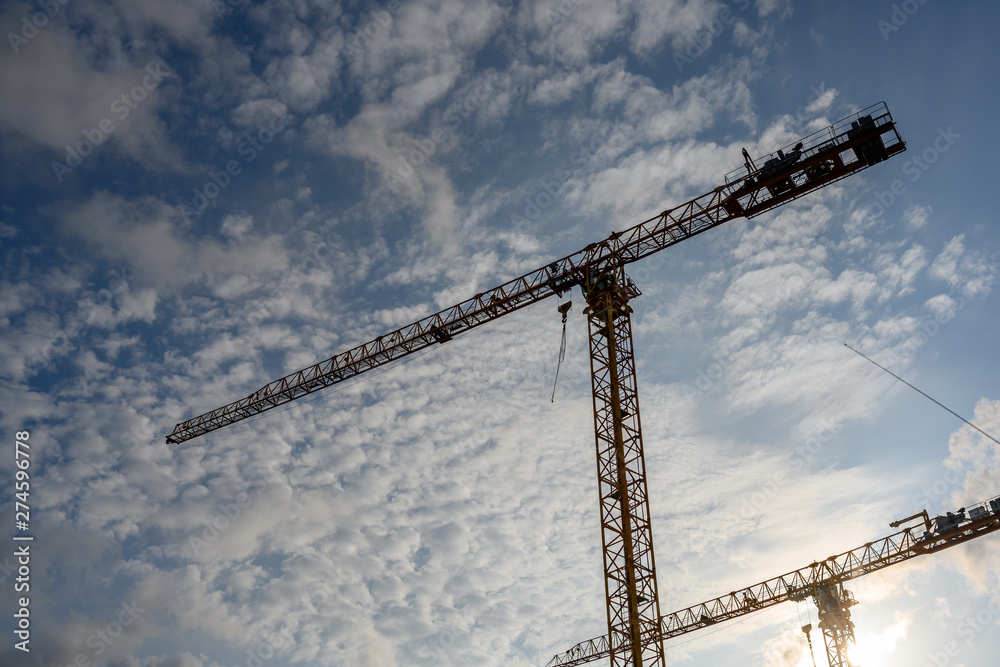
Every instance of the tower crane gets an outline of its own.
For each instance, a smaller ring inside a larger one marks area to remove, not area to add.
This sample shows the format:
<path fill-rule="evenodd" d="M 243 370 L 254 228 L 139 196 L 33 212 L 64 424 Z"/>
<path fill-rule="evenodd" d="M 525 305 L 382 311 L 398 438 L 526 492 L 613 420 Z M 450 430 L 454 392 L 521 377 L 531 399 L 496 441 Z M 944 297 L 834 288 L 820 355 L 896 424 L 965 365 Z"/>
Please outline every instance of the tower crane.
<path fill-rule="evenodd" d="M 853 667 L 847 657 L 848 646 L 854 642 L 854 627 L 849 608 L 857 603 L 852 594 L 842 586 L 845 582 L 919 556 L 935 553 L 1000 530 L 1000 496 L 972 506 L 931 519 L 926 510 L 888 525 L 894 529 L 916 519 L 921 521 L 889 536 L 817 562 L 800 569 L 663 616 L 660 621 L 661 636 L 665 640 L 746 615 L 788 601 L 801 601 L 811 597 L 818 608 L 819 627 L 823 635 L 830 667 Z M 589 663 L 609 656 L 608 635 L 578 643 L 565 653 L 555 656 L 545 667 L 566 667 Z"/>
<path fill-rule="evenodd" d="M 271 382 L 246 397 L 178 424 L 166 438 L 167 444 L 181 443 L 295 400 L 452 338 L 524 307 L 579 286 L 587 304 L 584 312 L 588 320 L 607 618 L 612 666 L 648 667 L 665 665 L 658 624 L 660 616 L 641 432 L 629 302 L 642 293 L 625 272 L 625 266 L 731 220 L 759 215 L 905 151 L 905 146 L 885 102 L 871 106 L 772 154 L 759 159 L 760 168 L 744 149 L 745 165 L 726 176 L 724 185 L 538 269 L 404 327 Z"/>

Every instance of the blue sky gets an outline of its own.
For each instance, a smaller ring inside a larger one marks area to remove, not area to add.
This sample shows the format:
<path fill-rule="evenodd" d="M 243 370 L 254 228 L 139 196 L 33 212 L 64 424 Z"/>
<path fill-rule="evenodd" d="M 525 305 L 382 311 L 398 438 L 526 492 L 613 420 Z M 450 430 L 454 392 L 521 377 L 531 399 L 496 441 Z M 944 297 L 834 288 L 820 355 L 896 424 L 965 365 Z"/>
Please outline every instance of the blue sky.
<path fill-rule="evenodd" d="M 871 104 L 886 100 L 909 147 L 906 154 L 749 222 L 740 219 L 632 266 L 641 290 L 633 321 L 662 611 L 668 613 L 888 535 L 888 523 L 925 508 L 933 515 L 1000 494 L 1000 456 L 994 444 L 847 350 L 849 342 L 995 435 L 1000 431 L 997 294 L 1000 236 L 995 229 L 997 7 L 992 3 L 724 0 L 294 2 L 74 1 L 2 4 L 0 131 L 0 416 L 8 442 L 22 429 L 31 433 L 32 652 L 13 649 L 11 577 L 5 572 L 3 665 L 139 667 L 534 665 L 605 629 L 586 331 L 577 291 L 556 401 L 548 402 L 562 327 L 553 303 L 538 304 L 320 398 L 171 448 L 163 442 L 175 423 L 246 395 L 271 380 L 476 294 L 712 189 L 749 153 L 762 155 Z M 988 538 L 854 581 L 860 665 L 993 665 L 1000 643 L 989 591 L 997 591 L 1000 541 Z M 670 664 L 805 667 L 811 663 L 799 627 L 816 609 L 788 605 L 669 644 Z M 13 453 L 1 461 L 4 489 L 14 489 Z M 5 491 L 3 514 L 13 527 L 14 497 Z"/>

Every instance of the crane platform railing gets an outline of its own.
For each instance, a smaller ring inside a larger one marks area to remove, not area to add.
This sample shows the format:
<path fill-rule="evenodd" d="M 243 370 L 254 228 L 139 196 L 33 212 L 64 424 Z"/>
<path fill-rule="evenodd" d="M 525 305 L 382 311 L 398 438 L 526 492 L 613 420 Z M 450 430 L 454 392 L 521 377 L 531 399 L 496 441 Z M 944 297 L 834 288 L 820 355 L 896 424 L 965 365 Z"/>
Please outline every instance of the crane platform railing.
<path fill-rule="evenodd" d="M 905 150 L 905 144 L 885 103 L 879 102 L 838 121 L 774 152 L 753 160 L 744 149 L 745 165 L 726 174 L 727 209 L 752 218 L 781 204 L 797 199 L 818 187 L 834 183 Z"/>

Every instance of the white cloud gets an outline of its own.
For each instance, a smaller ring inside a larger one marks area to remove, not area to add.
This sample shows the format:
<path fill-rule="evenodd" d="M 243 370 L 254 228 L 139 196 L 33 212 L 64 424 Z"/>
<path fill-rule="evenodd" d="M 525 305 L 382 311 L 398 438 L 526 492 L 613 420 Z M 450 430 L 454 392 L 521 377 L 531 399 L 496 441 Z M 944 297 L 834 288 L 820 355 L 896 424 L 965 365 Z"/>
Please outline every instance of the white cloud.
<path fill-rule="evenodd" d="M 343 35 L 337 28 L 319 36 L 315 44 L 311 45 L 309 56 L 293 54 L 271 61 L 263 75 L 276 96 L 285 104 L 296 110 L 306 110 L 314 107 L 329 96 L 336 88 L 341 61 L 341 53 L 345 48 Z"/>
<path fill-rule="evenodd" d="M 127 263 L 130 268 L 159 288 L 174 289 L 194 281 L 209 278 L 223 283 L 234 275 L 280 271 L 288 266 L 289 258 L 279 237 L 275 235 L 247 239 L 235 244 L 224 245 L 213 239 L 191 239 L 182 230 L 179 211 L 152 198 L 132 202 L 107 193 L 98 192 L 88 201 L 61 215 L 65 232 L 98 249 L 108 260 Z"/>
<path fill-rule="evenodd" d="M 918 276 L 928 264 L 926 257 L 926 249 L 914 243 L 898 260 L 893 254 L 885 253 L 880 256 L 877 261 L 879 268 L 878 275 L 880 291 L 880 302 L 884 301 L 895 291 L 902 297 L 915 291 L 914 282 Z"/>
<path fill-rule="evenodd" d="M 176 96 L 177 76 L 155 53 L 137 54 L 134 59 L 97 65 L 97 56 L 92 47 L 61 25 L 51 25 L 42 30 L 18 53 L 5 49 L 0 52 L 0 69 L 3 73 L 5 94 L 0 102 L 0 122 L 6 130 L 22 134 L 35 143 L 55 151 L 59 162 L 67 163 L 67 145 L 77 151 L 78 143 L 89 142 L 94 152 L 107 150 L 109 144 L 151 168 L 178 170 L 185 168 L 180 154 L 168 139 L 166 128 L 157 113 Z M 16 24 L 27 5 L 10 4 L 3 24 Z M 92 151 L 85 146 L 79 153 L 85 158 Z"/>
<path fill-rule="evenodd" d="M 275 117 L 287 122 L 289 118 L 288 108 L 286 104 L 274 99 L 257 99 L 245 101 L 233 110 L 232 115 L 234 121 L 237 126 L 247 128 L 260 128 L 270 124 Z"/>
<path fill-rule="evenodd" d="M 39 612 L 53 638 L 39 660 L 68 665 L 119 598 L 136 598 L 147 614 L 109 653 L 116 666 L 199 667 L 239 664 L 269 636 L 290 636 L 273 664 L 530 664 L 604 628 L 589 372 L 583 318 L 573 315 L 556 404 L 548 403 L 561 323 L 551 304 L 523 311 L 350 385 L 176 448 L 162 442 L 174 422 L 247 394 L 264 382 L 406 323 L 715 186 L 746 146 L 757 155 L 824 124 L 838 97 L 831 89 L 802 102 L 802 112 L 771 118 L 756 86 L 771 76 L 767 56 L 782 3 L 761 2 L 733 25 L 734 54 L 705 55 L 705 75 L 675 79 L 669 56 L 730 2 L 539 3 L 512 8 L 484 2 L 406 2 L 362 49 L 351 46 L 370 20 L 325 3 L 249 2 L 218 18 L 210 5 L 143 1 L 106 6 L 81 1 L 79 33 L 55 24 L 31 46 L 40 58 L 13 75 L 33 111 L 12 108 L 4 129 L 50 150 L 101 113 L 100 99 L 154 55 L 175 54 L 178 75 L 118 143 L 126 155 L 148 155 L 159 175 L 181 149 L 207 164 L 244 129 L 277 114 L 289 124 L 285 152 L 262 170 L 280 201 L 185 222 L 165 201 L 177 181 L 150 182 L 144 166 L 93 191 L 67 189 L 2 232 L 5 281 L 0 292 L 0 420 L 10 433 L 28 423 L 46 442 L 36 504 L 51 550 L 38 567 L 66 580 L 40 601 L 74 617 Z M 858 427 L 883 414 L 894 393 L 841 345 L 847 340 L 874 354 L 892 352 L 912 337 L 926 315 L 952 318 L 960 295 L 986 295 L 993 285 L 987 246 L 958 235 L 933 262 L 922 245 L 864 220 L 842 229 L 855 188 L 845 183 L 748 225 L 732 223 L 649 269 L 635 319 L 650 491 L 665 605 L 687 604 L 868 541 L 894 517 L 915 473 L 853 446 Z M 566 157 L 571 175 L 531 226 L 510 230 L 509 214 L 553 179 L 551 165 Z M 995 483 L 990 449 L 956 439 L 952 455 L 978 489 Z M 707 641 L 714 647 L 732 640 L 752 654 L 775 616 L 761 616 Z M 430 140 L 435 149 L 412 175 L 390 185 L 387 177 L 413 149 Z M 795 629 L 760 654 L 764 661 L 790 660 Z M 454 128 L 448 121 L 486 80 L 493 88 Z M 910 231 L 924 231 L 929 208 L 911 207 L 905 215 Z M 799 465 L 802 446 L 827 433 L 833 423 L 837 432 Z M 946 295 L 925 289 L 924 272 L 954 288 Z M 103 271 L 123 264 L 132 277 L 108 281 Z M 714 377 L 702 393 L 688 391 L 706 369 Z M 796 471 L 772 490 L 775 470 Z M 57 78 L 24 88 L 41 71 Z M 739 512 L 762 496 L 750 520 Z"/>
<path fill-rule="evenodd" d="M 793 10 L 793 5 L 792 0 L 757 0 L 757 5 L 758 11 L 761 16 L 767 16 L 780 10 L 782 18 L 789 16 Z"/>
<path fill-rule="evenodd" d="M 968 506 L 1000 495 L 1000 447 L 993 441 L 966 425 L 951 434 L 948 444 L 948 456 L 942 463 L 947 470 L 942 470 L 940 479 L 943 487 L 953 489 L 949 500 L 944 503 L 954 508 Z M 952 557 L 957 567 L 975 586 L 978 593 L 989 593 L 995 590 L 1000 578 L 1000 571 L 996 564 L 1000 555 L 1000 546 L 995 539 L 987 537 L 968 544 L 956 550 Z M 977 402 L 971 420 L 978 428 L 1000 440 L 1000 400 L 984 397 Z M 962 482 L 960 488 L 955 488 L 951 483 L 957 476 Z"/>
<path fill-rule="evenodd" d="M 931 208 L 927 206 L 914 205 L 907 208 L 904 214 L 904 219 L 909 229 L 914 230 L 923 228 L 927 223 L 932 212 Z"/>
<path fill-rule="evenodd" d="M 851 660 L 860 664 L 875 664 L 892 658 L 897 649 L 897 644 L 906 639 L 913 617 L 912 613 L 901 611 L 894 614 L 894 621 L 892 625 L 878 633 L 868 630 L 856 633 L 856 645 L 849 650 Z"/>
<path fill-rule="evenodd" d="M 930 275 L 945 282 L 956 291 L 966 298 L 975 298 L 985 296 L 989 294 L 1000 270 L 995 254 L 988 257 L 981 251 L 966 251 L 963 234 L 952 238 L 945 246 L 943 250 L 933 261 L 930 267 Z"/>
<path fill-rule="evenodd" d="M 963 241 L 964 235 L 959 235 L 951 239 L 946 245 L 943 251 L 934 260 L 929 271 L 933 277 L 946 282 L 952 286 L 956 286 L 959 280 L 958 273 L 958 267 L 959 259 L 965 251 Z"/>
<path fill-rule="evenodd" d="M 958 304 L 956 300 L 945 294 L 940 294 L 927 300 L 925 305 L 939 321 L 947 321 L 952 319 L 957 311 Z"/>
<path fill-rule="evenodd" d="M 242 239 L 253 228 L 253 217 L 248 214 L 233 214 L 225 217 L 221 228 L 223 233 L 228 236 L 235 239 Z"/>

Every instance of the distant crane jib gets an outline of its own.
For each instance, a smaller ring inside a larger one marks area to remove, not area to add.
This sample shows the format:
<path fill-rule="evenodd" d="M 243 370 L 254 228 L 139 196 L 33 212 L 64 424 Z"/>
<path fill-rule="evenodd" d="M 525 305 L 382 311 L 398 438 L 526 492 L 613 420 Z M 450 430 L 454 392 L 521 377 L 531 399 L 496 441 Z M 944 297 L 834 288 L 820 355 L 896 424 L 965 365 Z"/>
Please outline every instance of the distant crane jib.
<path fill-rule="evenodd" d="M 662 639 L 669 639 L 752 613 L 788 601 L 800 601 L 813 596 L 816 589 L 851 580 L 919 556 L 938 552 L 1000 530 L 1000 496 L 961 510 L 958 514 L 948 513 L 922 525 L 915 525 L 876 541 L 754 585 L 665 615 L 661 619 Z M 568 651 L 553 658 L 545 667 L 566 667 L 585 664 L 605 658 L 609 655 L 607 637 L 602 636 L 579 643 Z M 921 512 L 902 521 L 908 521 L 925 515 Z M 893 522 L 890 526 L 897 527 L 902 522 Z"/>

